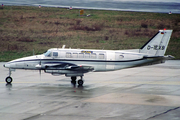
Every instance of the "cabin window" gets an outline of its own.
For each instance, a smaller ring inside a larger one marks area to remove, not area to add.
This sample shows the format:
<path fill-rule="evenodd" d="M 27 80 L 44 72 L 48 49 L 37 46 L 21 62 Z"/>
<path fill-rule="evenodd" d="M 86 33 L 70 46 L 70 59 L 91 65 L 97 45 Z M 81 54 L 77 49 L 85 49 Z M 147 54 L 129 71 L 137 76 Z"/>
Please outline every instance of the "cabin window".
<path fill-rule="evenodd" d="M 89 53 L 85 53 L 85 58 L 90 58 L 90 54 Z"/>
<path fill-rule="evenodd" d="M 119 55 L 119 59 L 123 59 L 125 57 L 123 55 Z"/>
<path fill-rule="evenodd" d="M 69 53 L 66 53 L 66 58 L 71 58 L 71 53 L 67 52 Z"/>
<path fill-rule="evenodd" d="M 99 54 L 99 59 L 104 59 L 104 54 Z"/>
<path fill-rule="evenodd" d="M 53 57 L 58 57 L 58 52 L 53 52 Z"/>
<path fill-rule="evenodd" d="M 91 56 L 92 59 L 96 59 L 96 54 L 94 53 L 92 53 Z"/>
<path fill-rule="evenodd" d="M 78 56 L 78 54 L 77 53 L 73 53 L 72 56 L 72 58 L 77 58 Z"/>
<path fill-rule="evenodd" d="M 84 56 L 84 54 L 83 53 L 79 53 L 79 58 L 83 58 Z"/>

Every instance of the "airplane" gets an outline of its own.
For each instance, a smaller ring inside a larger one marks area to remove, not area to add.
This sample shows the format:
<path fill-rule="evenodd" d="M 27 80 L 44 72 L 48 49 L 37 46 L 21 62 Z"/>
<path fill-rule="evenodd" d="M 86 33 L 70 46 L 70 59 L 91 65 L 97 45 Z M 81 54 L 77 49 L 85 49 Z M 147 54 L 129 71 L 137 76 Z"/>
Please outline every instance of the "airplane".
<path fill-rule="evenodd" d="M 13 80 L 11 76 L 11 71 L 14 71 L 15 69 L 38 70 L 39 70 L 40 74 L 43 69 L 45 73 L 49 73 L 53 75 L 64 75 L 67 77 L 71 77 L 71 83 L 76 85 L 76 81 L 77 77 L 81 77 L 78 81 L 78 86 L 83 86 L 84 80 L 83 82 L 83 77 L 85 73 L 92 72 L 101 72 L 118 70 L 122 69 L 142 66 L 149 65 L 164 63 L 165 61 L 166 60 L 174 58 L 174 57 L 170 55 L 164 56 L 173 30 L 169 30 L 163 29 L 165 30 L 160 30 L 146 43 L 139 49 L 125 50 L 107 50 L 85 49 L 66 49 L 64 44 L 62 48 L 52 48 L 48 50 L 44 54 L 31 56 L 13 60 L 2 65 L 6 68 L 9 68 L 9 75 L 5 80 L 7 84 L 11 84 Z"/>

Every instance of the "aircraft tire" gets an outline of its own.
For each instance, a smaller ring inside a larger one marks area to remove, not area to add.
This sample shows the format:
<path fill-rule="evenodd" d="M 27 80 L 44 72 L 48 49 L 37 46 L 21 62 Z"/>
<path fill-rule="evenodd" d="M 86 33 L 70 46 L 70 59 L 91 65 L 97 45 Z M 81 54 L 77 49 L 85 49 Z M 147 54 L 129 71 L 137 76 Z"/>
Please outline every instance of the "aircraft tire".
<path fill-rule="evenodd" d="M 79 81 L 78 79 L 78 84 L 79 86 L 83 86 L 84 81 L 80 79 Z"/>
<path fill-rule="evenodd" d="M 13 80 L 10 76 L 5 79 L 5 80 L 7 84 L 11 84 Z"/>
<path fill-rule="evenodd" d="M 72 79 L 71 84 L 76 85 L 76 81 L 73 81 Z"/>
<path fill-rule="evenodd" d="M 76 76 L 72 76 L 71 79 L 72 81 L 76 81 L 77 77 Z"/>

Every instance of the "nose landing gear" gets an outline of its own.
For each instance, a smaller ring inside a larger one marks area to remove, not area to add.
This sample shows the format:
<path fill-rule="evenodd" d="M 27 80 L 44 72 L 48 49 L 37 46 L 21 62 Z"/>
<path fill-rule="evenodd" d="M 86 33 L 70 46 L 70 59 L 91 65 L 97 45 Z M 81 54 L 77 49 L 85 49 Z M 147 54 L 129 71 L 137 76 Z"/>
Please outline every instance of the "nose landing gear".
<path fill-rule="evenodd" d="M 11 84 L 12 80 L 13 81 L 12 77 L 8 76 L 5 80 L 7 84 Z"/>
<path fill-rule="evenodd" d="M 7 84 L 11 84 L 13 80 L 11 76 L 11 71 L 13 70 L 9 69 L 9 75 L 5 80 Z"/>

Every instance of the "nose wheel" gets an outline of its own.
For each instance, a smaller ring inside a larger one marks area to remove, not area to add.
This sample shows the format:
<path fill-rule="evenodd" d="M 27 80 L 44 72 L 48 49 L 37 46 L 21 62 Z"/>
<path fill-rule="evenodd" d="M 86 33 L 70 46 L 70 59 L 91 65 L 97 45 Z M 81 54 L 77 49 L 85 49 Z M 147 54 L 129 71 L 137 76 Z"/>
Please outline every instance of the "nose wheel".
<path fill-rule="evenodd" d="M 11 76 L 11 71 L 13 70 L 9 69 L 9 75 L 5 80 L 7 84 L 11 84 L 13 80 Z"/>
<path fill-rule="evenodd" d="M 8 76 L 5 80 L 7 84 L 11 84 L 13 80 L 12 77 Z"/>

